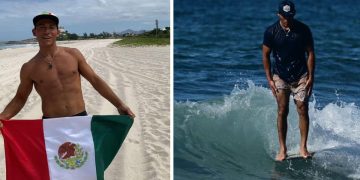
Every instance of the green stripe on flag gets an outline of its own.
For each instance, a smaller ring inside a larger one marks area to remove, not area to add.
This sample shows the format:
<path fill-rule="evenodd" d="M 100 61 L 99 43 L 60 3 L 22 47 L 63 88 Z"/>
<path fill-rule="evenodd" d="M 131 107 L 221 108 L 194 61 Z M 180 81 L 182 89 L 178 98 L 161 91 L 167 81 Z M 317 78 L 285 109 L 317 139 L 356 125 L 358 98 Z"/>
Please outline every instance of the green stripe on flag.
<path fill-rule="evenodd" d="M 128 116 L 122 115 L 95 115 L 92 117 L 91 128 L 94 142 L 95 150 L 96 167 L 97 175 L 97 180 L 104 180 L 104 172 L 116 155 L 128 132 L 133 123 L 133 119 Z"/>

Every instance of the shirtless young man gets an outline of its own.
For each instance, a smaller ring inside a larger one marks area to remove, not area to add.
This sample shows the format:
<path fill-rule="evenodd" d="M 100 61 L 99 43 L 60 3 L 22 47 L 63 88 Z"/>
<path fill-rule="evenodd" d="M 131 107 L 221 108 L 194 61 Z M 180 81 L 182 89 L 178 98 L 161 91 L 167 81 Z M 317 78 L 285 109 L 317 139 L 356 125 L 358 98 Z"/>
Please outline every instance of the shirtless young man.
<path fill-rule="evenodd" d="M 120 114 L 130 115 L 133 119 L 136 115 L 131 111 L 129 107 L 124 104 L 111 89 L 93 70 L 87 63 L 80 51 L 74 48 L 61 47 L 56 45 L 56 39 L 60 32 L 58 28 L 59 20 L 53 13 L 43 13 L 33 18 L 34 29 L 32 31 L 34 36 L 36 36 L 40 49 L 38 53 L 29 61 L 22 66 L 20 73 L 20 84 L 15 96 L 6 107 L 0 115 L 0 120 L 6 120 L 10 119 L 14 116 L 22 109 L 26 102 L 29 95 L 34 87 L 40 96 L 42 101 L 42 109 L 44 118 L 49 118 L 82 115 L 87 115 L 85 109 L 85 105 L 81 88 L 81 80 L 80 75 L 87 79 L 96 90 L 105 98 L 115 106 Z M 0 121 L 0 127 L 2 126 Z"/>

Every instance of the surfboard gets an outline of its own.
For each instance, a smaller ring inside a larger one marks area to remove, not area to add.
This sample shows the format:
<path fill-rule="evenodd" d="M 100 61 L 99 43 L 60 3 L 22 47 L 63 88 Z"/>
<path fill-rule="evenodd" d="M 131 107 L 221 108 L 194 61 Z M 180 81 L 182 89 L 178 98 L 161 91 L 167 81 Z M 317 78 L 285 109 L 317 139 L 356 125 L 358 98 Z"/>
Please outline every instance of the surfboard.
<path fill-rule="evenodd" d="M 289 154 L 286 158 L 286 160 L 294 160 L 292 159 L 306 160 L 299 154 Z M 310 152 L 311 156 L 312 157 L 306 158 L 309 159 L 313 158 L 313 157 L 315 153 L 316 152 Z"/>

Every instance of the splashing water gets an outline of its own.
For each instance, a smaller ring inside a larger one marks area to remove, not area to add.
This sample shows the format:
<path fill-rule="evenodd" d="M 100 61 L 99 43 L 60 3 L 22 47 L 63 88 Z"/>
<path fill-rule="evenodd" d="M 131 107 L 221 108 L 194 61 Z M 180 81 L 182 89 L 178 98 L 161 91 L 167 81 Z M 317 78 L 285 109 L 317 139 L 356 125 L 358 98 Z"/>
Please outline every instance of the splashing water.
<path fill-rule="evenodd" d="M 310 127 L 308 149 L 317 153 L 312 160 L 288 161 L 277 164 L 274 160 L 278 147 L 276 123 L 277 104 L 269 89 L 263 87 L 255 86 L 252 81 L 247 81 L 248 87 L 241 90 L 236 84 L 230 95 L 226 95 L 221 99 L 216 99 L 211 101 L 193 102 L 189 101 L 183 102 L 176 102 L 174 106 L 174 161 L 175 179 L 201 178 L 214 179 L 230 179 L 259 178 L 302 179 L 306 178 L 331 179 L 343 179 L 360 178 L 360 109 L 353 103 L 343 103 L 340 99 L 335 103 L 330 103 L 321 108 L 316 108 L 316 97 L 309 104 Z M 299 149 L 300 135 L 298 127 L 298 117 L 295 106 L 291 100 L 288 118 L 288 134 L 287 138 L 288 154 L 297 153 Z"/>

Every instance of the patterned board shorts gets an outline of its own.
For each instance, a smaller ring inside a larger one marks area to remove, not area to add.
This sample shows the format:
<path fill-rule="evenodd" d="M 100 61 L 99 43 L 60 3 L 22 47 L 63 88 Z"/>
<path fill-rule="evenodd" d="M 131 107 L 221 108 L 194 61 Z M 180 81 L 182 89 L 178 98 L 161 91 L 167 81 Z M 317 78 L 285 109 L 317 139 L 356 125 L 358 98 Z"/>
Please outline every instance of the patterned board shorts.
<path fill-rule="evenodd" d="M 308 99 L 307 91 L 305 87 L 306 87 L 307 74 L 303 75 L 298 82 L 288 83 L 282 80 L 278 75 L 274 74 L 273 76 L 273 80 L 277 89 L 288 90 L 290 90 L 295 100 L 303 102 L 307 101 Z"/>

